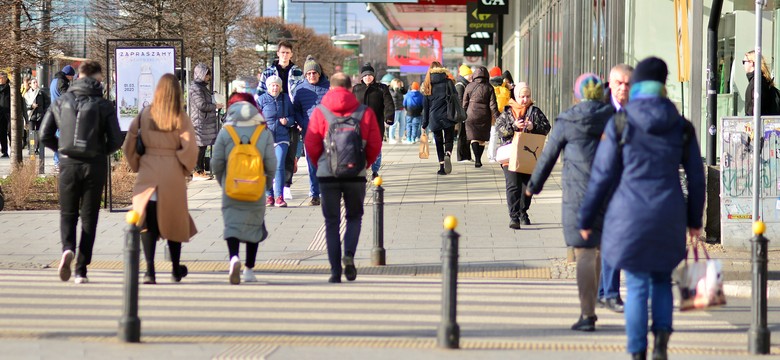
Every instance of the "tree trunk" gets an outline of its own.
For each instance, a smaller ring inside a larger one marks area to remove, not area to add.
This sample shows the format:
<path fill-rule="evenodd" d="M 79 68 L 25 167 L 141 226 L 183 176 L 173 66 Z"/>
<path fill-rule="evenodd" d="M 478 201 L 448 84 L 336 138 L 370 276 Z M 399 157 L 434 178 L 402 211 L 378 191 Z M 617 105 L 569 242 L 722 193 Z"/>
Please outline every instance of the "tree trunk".
<path fill-rule="evenodd" d="M 23 160 L 22 152 L 23 144 L 23 135 L 24 127 L 23 118 L 21 112 L 21 100 L 20 88 L 21 80 L 19 55 L 16 53 L 12 53 L 11 62 L 11 77 L 10 82 L 11 104 L 11 159 L 14 164 L 21 164 Z M 14 4 L 12 23 L 12 47 L 19 48 L 21 41 L 21 22 L 22 0 L 16 0 Z"/>

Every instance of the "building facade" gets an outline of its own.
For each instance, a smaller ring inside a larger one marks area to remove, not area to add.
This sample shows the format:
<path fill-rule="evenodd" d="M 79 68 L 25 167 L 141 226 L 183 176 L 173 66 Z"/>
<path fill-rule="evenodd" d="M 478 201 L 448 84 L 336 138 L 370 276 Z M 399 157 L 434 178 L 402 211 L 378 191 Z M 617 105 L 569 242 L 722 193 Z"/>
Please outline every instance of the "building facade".
<path fill-rule="evenodd" d="M 348 22 L 347 3 L 309 3 L 293 2 L 289 0 L 279 0 L 279 5 L 280 13 L 284 14 L 285 22 L 290 23 L 299 24 L 312 29 L 318 34 L 330 36 L 355 32 L 352 27 L 347 28 Z"/>

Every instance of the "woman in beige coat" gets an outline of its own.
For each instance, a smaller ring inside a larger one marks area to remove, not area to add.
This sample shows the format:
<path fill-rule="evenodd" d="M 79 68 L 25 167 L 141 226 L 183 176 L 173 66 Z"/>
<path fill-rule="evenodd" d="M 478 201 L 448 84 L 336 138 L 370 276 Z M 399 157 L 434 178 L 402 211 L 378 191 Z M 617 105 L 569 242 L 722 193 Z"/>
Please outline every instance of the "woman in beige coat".
<path fill-rule="evenodd" d="M 195 142 L 193 125 L 187 115 L 183 112 L 181 87 L 175 76 L 167 73 L 159 81 L 154 96 L 152 105 L 146 108 L 132 121 L 123 146 L 123 152 L 132 170 L 139 173 L 133 189 L 133 210 L 140 214 L 139 224 L 144 224 L 141 237 L 147 268 L 143 283 L 150 284 L 156 283 L 154 266 L 155 244 L 160 237 L 167 239 L 172 263 L 172 281 L 178 282 L 187 275 L 187 266 L 180 265 L 181 243 L 187 241 L 198 232 L 188 211 L 186 178 L 193 170 L 198 156 L 198 148 Z M 144 155 L 138 154 L 136 147 L 139 130 L 145 150 Z"/>

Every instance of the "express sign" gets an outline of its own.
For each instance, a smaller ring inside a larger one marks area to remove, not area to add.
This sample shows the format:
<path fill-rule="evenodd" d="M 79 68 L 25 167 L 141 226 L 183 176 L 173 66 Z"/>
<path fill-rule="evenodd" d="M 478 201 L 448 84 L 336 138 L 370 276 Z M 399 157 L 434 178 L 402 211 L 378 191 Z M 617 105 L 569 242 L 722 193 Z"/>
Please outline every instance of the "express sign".
<path fill-rule="evenodd" d="M 498 25 L 498 15 L 483 13 L 478 9 L 479 3 L 477 2 L 469 2 L 467 5 L 467 30 L 469 33 L 478 32 L 488 32 L 493 33 L 497 31 Z"/>

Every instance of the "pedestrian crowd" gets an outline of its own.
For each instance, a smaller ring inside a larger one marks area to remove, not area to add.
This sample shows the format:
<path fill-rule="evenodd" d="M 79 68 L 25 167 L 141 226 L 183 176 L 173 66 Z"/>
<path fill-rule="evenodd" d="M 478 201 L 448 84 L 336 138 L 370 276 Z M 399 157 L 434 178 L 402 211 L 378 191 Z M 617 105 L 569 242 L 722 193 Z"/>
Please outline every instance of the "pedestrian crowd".
<path fill-rule="evenodd" d="M 212 71 L 205 65 L 196 65 L 187 100 L 189 115 L 185 111 L 181 85 L 173 74 L 161 76 L 151 105 L 141 110 L 122 139 L 113 104 L 103 98 L 101 64 L 88 60 L 79 66 L 77 80 L 70 66 L 57 73 L 48 90 L 31 80 L 24 94 L 30 133 L 59 154 L 62 255 L 58 271 L 63 282 L 71 278 L 71 264 L 75 259 L 75 283 L 87 283 L 103 185 L 108 171 L 106 157 L 121 148 L 128 165 L 139 174 L 133 188 L 133 209 L 140 215 L 141 237 L 146 266 L 143 283 L 156 284 L 155 247 L 157 240 L 166 239 L 172 264 L 171 279 L 177 283 L 187 276 L 187 267 L 180 264 L 182 246 L 198 232 L 187 210 L 186 181 L 215 179 L 222 190 L 223 237 L 228 248 L 230 284 L 258 281 L 253 272 L 259 244 L 269 236 L 264 219 L 267 207 L 287 207 L 285 196 L 300 157 L 305 157 L 309 173 L 309 205 L 322 207 L 331 283 L 357 279 L 355 260 L 368 178 L 378 178 L 382 163 L 382 142 L 414 144 L 424 133 L 433 133 L 440 175 L 451 174 L 453 150 L 458 160 L 482 167 L 483 154 L 504 172 L 510 229 L 519 230 L 532 223 L 529 214 L 532 196 L 541 192 L 559 156 L 563 156 L 563 241 L 575 251 L 581 313 L 571 330 L 596 331 L 596 306 L 625 314 L 628 349 L 637 360 L 646 358 L 649 315 L 652 319 L 655 359 L 664 359 L 672 328 L 671 272 L 684 257 L 687 237 L 696 238 L 701 234 L 704 196 L 704 177 L 697 143 L 690 125 L 666 96 L 667 65 L 653 56 L 638 63 L 636 69 L 624 64 L 613 67 L 606 81 L 593 72 L 580 75 L 572 86 L 575 104 L 556 116 L 554 127 L 534 101 L 530 84 L 514 81 L 510 72 L 495 68 L 460 66 L 455 76 L 439 62 L 433 62 L 421 82 L 413 81 L 408 90 L 399 78 L 379 81 L 371 64 L 361 66 L 359 84 L 341 72 L 327 76 L 315 58 L 308 56 L 302 69 L 292 62 L 293 45 L 281 41 L 276 60 L 260 74 L 257 95 L 235 92 L 223 104 L 215 102 L 208 87 Z M 503 150 L 532 152 L 521 147 L 528 136 L 547 137 L 541 154 L 534 152 L 531 170 L 519 171 Z M 624 304 L 619 292 L 621 270 L 626 276 L 627 296 Z M 0 72 L 0 106 L 8 86 L 7 76 Z M 684 197 L 679 180 L 679 167 L 685 170 L 688 193 Z M 216 115 L 219 109 L 225 109 L 224 125 Z M 243 265 L 239 253 L 241 243 L 246 244 Z M 80 242 L 76 237 L 78 219 L 82 221 Z M 342 206 L 346 228 L 340 236 Z M 771 79 L 762 79 L 762 86 L 772 87 Z M 2 135 L 3 155 L 8 147 Z M 747 53 L 746 71 L 752 59 Z"/>

